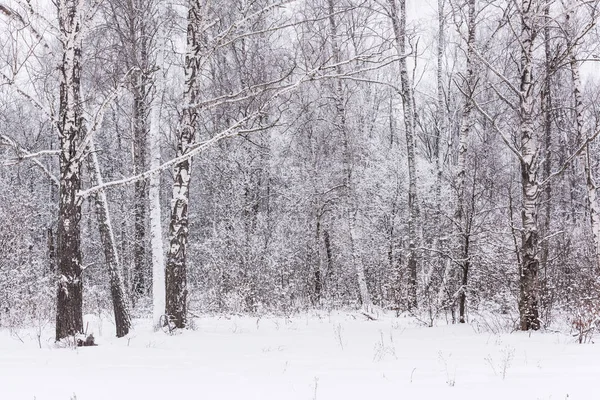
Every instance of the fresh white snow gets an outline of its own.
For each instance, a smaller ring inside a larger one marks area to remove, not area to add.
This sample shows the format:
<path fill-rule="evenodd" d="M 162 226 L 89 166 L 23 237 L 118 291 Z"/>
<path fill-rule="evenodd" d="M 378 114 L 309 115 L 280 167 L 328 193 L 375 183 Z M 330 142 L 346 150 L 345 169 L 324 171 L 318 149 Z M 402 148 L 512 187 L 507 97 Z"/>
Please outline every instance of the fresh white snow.
<path fill-rule="evenodd" d="M 474 325 L 441 325 L 431 328 L 419 326 L 412 318 L 385 316 L 376 321 L 369 321 L 359 313 L 321 313 L 304 314 L 288 318 L 279 317 L 217 316 L 194 319 L 195 329 L 168 335 L 161 331 L 153 332 L 151 319 L 135 321 L 135 329 L 127 338 L 114 339 L 114 327 L 105 318 L 100 328 L 97 319 L 87 316 L 89 332 L 94 332 L 98 346 L 81 348 L 56 348 L 51 329 L 43 331 L 40 350 L 35 330 L 0 330 L 0 400 L 76 400 L 233 399 L 462 399 L 599 399 L 597 384 L 600 374 L 600 347 L 593 344 L 577 344 L 574 338 L 565 333 L 523 332 L 496 334 L 482 331 Z"/>

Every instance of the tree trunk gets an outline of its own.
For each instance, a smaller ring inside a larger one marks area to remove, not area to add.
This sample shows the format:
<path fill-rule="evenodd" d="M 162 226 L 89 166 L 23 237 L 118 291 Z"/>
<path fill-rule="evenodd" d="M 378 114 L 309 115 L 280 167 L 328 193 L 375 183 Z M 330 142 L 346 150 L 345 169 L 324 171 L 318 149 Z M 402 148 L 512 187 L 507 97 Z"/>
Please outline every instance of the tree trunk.
<path fill-rule="evenodd" d="M 54 235 L 52 227 L 48 227 L 47 230 L 47 242 L 48 248 L 49 268 L 50 272 L 55 273 L 56 271 L 56 255 L 55 242 Z"/>
<path fill-rule="evenodd" d="M 574 12 L 572 8 L 566 15 L 569 39 L 567 40 L 568 54 L 573 84 L 573 91 L 574 105 L 576 120 L 576 138 L 575 142 L 579 147 L 579 143 L 588 139 L 584 129 L 584 106 L 582 94 L 582 88 L 579 65 L 577 58 L 577 53 L 578 43 L 572 41 L 571 37 L 575 37 L 576 33 L 572 23 Z M 594 244 L 594 251 L 596 268 L 600 271 L 600 209 L 597 199 L 597 189 L 592 169 L 590 157 L 589 143 L 581 153 L 580 158 L 584 168 L 585 179 L 587 192 L 587 199 L 590 215 L 590 222 Z"/>
<path fill-rule="evenodd" d="M 538 249 L 539 240 L 537 227 L 538 201 L 540 192 L 538 183 L 539 155 L 539 147 L 533 124 L 534 100 L 534 86 L 532 78 L 533 62 L 533 54 L 535 31 L 534 20 L 537 9 L 535 0 L 523 0 L 521 4 L 521 35 L 520 39 L 521 51 L 521 72 L 519 109 L 522 159 L 520 163 L 521 169 L 521 184 L 522 188 L 521 211 L 522 226 L 521 239 L 520 290 L 519 306 L 521 330 L 536 330 L 540 328 L 538 305 L 538 272 L 539 268 Z"/>
<path fill-rule="evenodd" d="M 474 55 L 472 50 L 475 43 L 476 26 L 475 15 L 476 0 L 469 0 L 468 8 L 468 30 L 467 49 L 466 72 L 466 90 L 467 94 L 463 107 L 459 138 L 458 158 L 456 175 L 457 179 L 456 202 L 456 208 L 454 213 L 456 232 L 454 236 L 458 241 L 455 247 L 457 258 L 460 262 L 462 275 L 459 302 L 459 320 L 461 324 L 466 322 L 465 314 L 466 304 L 466 290 L 468 281 L 469 263 L 469 233 L 466 228 L 464 219 L 465 197 L 465 188 L 466 168 L 468 149 L 468 142 L 472 125 L 473 95 L 476 77 L 473 62 Z"/>
<path fill-rule="evenodd" d="M 186 254 L 189 229 L 188 221 L 189 188 L 192 158 L 178 163 L 174 167 L 174 176 L 173 191 L 171 203 L 171 216 L 169 228 L 169 249 L 167 254 L 166 275 L 166 312 L 174 321 L 176 327 L 181 328 L 185 327 L 187 322 L 187 297 Z M 194 142 L 196 133 L 198 112 L 194 104 L 198 101 L 199 91 L 200 57 L 202 28 L 201 23 L 201 6 L 199 0 L 188 0 L 187 35 L 187 45 L 185 61 L 185 89 L 183 101 L 184 105 L 177 134 L 177 157 L 186 154 L 189 150 L 190 145 Z"/>
<path fill-rule="evenodd" d="M 162 231 L 160 193 L 161 173 L 156 173 L 150 177 L 149 186 L 150 220 L 150 228 L 152 259 L 152 275 L 153 283 L 152 287 L 153 297 L 153 324 L 156 330 L 159 328 L 160 320 L 161 315 L 165 313 L 165 270 L 164 247 Z M 154 170 L 160 166 L 161 162 L 160 129 L 160 120 L 161 98 L 164 89 L 163 64 L 163 53 L 164 49 L 161 37 L 159 37 L 158 42 L 156 65 L 159 69 L 155 74 L 155 92 L 151 110 L 149 138 L 150 142 L 150 169 Z"/>
<path fill-rule="evenodd" d="M 416 226 L 418 222 L 420 213 L 417 192 L 416 162 L 415 155 L 415 124 L 413 98 L 407 66 L 406 40 L 406 0 L 400 0 L 400 9 L 399 16 L 396 0 L 388 0 L 390 7 L 392 23 L 399 60 L 401 89 L 407 150 L 408 171 L 409 179 L 408 201 L 409 213 L 408 225 L 409 237 L 408 271 L 409 275 L 408 284 L 408 309 L 417 308 L 417 243 L 418 239 Z"/>
<path fill-rule="evenodd" d="M 62 47 L 62 62 L 60 66 L 60 97 L 58 129 L 60 141 L 60 166 L 59 211 L 57 237 L 58 268 L 59 276 L 57 298 L 56 341 L 83 331 L 82 303 L 82 277 L 80 237 L 81 204 L 77 197 L 81 184 L 80 162 L 75 158 L 82 135 L 82 114 L 80 90 L 81 62 L 81 19 L 82 7 L 77 0 L 60 0 L 57 4 Z"/>
<path fill-rule="evenodd" d="M 368 288 L 364 268 L 357 258 L 355 248 L 355 232 L 356 206 L 354 202 L 355 190 L 352 175 L 353 164 L 349 134 L 346 119 L 346 114 L 343 88 L 341 79 L 337 79 L 335 83 L 335 98 L 336 114 L 335 125 L 342 135 L 344 172 L 345 200 L 344 208 L 345 218 L 348 223 L 348 232 L 351 262 L 356 272 L 361 303 L 363 308 L 367 311 L 371 309 L 372 305 L 371 297 Z M 338 40 L 337 27 L 335 19 L 335 4 L 334 0 L 328 0 L 328 5 L 332 53 L 334 62 L 336 65 L 336 73 L 342 76 L 341 57 Z"/>
<path fill-rule="evenodd" d="M 321 247 L 320 241 L 321 237 L 321 214 L 320 210 L 317 210 L 316 220 L 315 237 L 316 261 L 315 265 L 314 278 L 314 291 L 315 305 L 320 306 L 322 301 L 322 297 L 323 279 L 321 269 L 322 271 L 322 258 L 320 249 Z"/>
<path fill-rule="evenodd" d="M 117 337 L 122 337 L 128 334 L 131 327 L 131 322 L 121 274 L 121 267 L 117 251 L 117 247 L 110 218 L 107 199 L 105 191 L 102 190 L 94 195 L 95 205 L 95 210 L 103 249 L 109 277 Z M 101 185 L 103 182 L 99 164 L 93 142 L 90 146 L 91 153 L 88 158 L 88 168 L 90 172 L 91 182 L 91 186 Z"/>
<path fill-rule="evenodd" d="M 148 89 L 150 85 L 148 71 L 148 41 L 145 26 L 146 22 L 138 9 L 130 9 L 131 18 L 130 31 L 132 47 L 136 63 L 133 67 L 137 69 L 132 75 L 133 108 L 132 112 L 133 126 L 133 158 L 134 174 L 139 174 L 147 169 L 148 108 Z M 148 280 L 150 273 L 148 267 L 147 248 L 146 250 L 147 189 L 145 180 L 139 180 L 134 183 L 134 244 L 133 259 L 134 263 L 133 280 L 133 299 L 147 295 L 148 289 Z"/>
<path fill-rule="evenodd" d="M 544 6 L 544 44 L 545 60 L 544 71 L 545 75 L 544 80 L 544 87 L 541 93 L 541 107 L 544 118 L 544 173 L 543 178 L 546 179 L 551 175 L 552 158 L 552 81 L 553 69 L 551 57 L 550 38 L 550 24 L 549 5 Z M 550 241 L 546 240 L 541 243 L 540 260 L 542 269 L 542 276 L 540 280 L 540 292 L 542 307 L 542 311 L 546 311 L 550 310 L 549 304 L 545 302 L 549 299 L 548 280 L 547 273 L 550 257 Z M 550 231 L 552 205 L 551 201 L 552 197 L 552 185 L 549 180 L 544 187 L 544 198 L 545 210 L 542 229 L 543 236 L 548 236 Z"/>

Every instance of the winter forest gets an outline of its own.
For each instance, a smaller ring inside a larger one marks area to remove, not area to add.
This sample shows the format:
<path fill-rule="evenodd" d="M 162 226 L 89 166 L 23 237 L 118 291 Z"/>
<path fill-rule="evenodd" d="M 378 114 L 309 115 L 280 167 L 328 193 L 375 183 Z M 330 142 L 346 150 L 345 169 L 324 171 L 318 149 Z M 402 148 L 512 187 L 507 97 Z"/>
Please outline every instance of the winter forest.
<path fill-rule="evenodd" d="M 261 317 L 292 321 L 299 316 L 351 315 L 358 327 L 385 323 L 377 354 L 393 359 L 385 330 L 404 322 L 419 335 L 469 326 L 522 339 L 556 334 L 573 343 L 591 343 L 600 318 L 600 206 L 596 182 L 600 180 L 600 26 L 599 0 L 0 0 L 0 331 L 14 347 L 29 341 L 17 332 L 29 332 L 41 349 L 70 341 L 88 344 L 89 314 L 100 320 L 107 341 L 128 347 L 134 332 L 179 341 L 228 315 L 259 329 Z M 352 330 L 343 333 L 343 318 L 324 334 L 343 352 Z M 488 363 L 504 382 L 507 367 L 519 357 L 504 349 L 504 374 L 494 360 Z M 304 398 L 322 398 L 316 376 Z M 448 376 L 449 356 L 440 354 Z"/>

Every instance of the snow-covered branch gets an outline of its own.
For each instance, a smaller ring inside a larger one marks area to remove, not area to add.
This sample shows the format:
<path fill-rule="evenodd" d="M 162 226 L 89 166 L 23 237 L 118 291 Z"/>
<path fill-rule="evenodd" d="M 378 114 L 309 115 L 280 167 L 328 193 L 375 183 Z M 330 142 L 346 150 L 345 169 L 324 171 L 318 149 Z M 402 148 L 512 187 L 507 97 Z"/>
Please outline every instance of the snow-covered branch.
<path fill-rule="evenodd" d="M 7 166 L 14 165 L 26 160 L 30 160 L 47 175 L 56 186 L 59 186 L 59 181 L 56 176 L 54 176 L 44 164 L 38 160 L 38 157 L 43 156 L 53 156 L 61 153 L 57 150 L 45 150 L 32 153 L 20 145 L 7 135 L 1 134 L 0 137 L 0 145 L 10 146 L 17 155 L 17 157 L 12 159 L 4 160 L 2 165 Z"/>

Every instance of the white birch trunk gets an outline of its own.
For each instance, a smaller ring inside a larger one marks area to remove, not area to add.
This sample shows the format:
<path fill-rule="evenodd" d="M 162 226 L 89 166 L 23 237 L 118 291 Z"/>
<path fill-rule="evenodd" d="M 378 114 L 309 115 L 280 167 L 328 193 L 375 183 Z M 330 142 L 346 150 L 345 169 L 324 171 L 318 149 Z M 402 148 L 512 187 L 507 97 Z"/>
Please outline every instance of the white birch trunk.
<path fill-rule="evenodd" d="M 396 0 L 387 0 L 390 6 L 392 25 L 394 32 L 397 52 L 400 58 L 399 62 L 401 87 L 401 95 L 403 108 L 407 153 L 409 180 L 408 200 L 409 214 L 408 224 L 409 236 L 409 245 L 408 268 L 409 275 L 408 286 L 408 308 L 412 309 L 417 307 L 417 225 L 420 213 L 417 194 L 416 160 L 415 155 L 415 125 L 412 89 L 408 73 L 406 49 L 406 0 L 400 0 L 400 11 L 398 11 Z"/>
<path fill-rule="evenodd" d="M 466 168 L 468 151 L 468 144 L 470 133 L 472 126 L 473 94 L 476 78 L 474 67 L 474 49 L 476 34 L 476 25 L 475 16 L 476 0 L 469 0 L 468 19 L 467 59 L 466 62 L 466 90 L 467 94 L 463 108 L 458 144 L 458 157 L 456 175 L 457 186 L 456 195 L 456 206 L 454 214 L 456 231 L 454 236 L 455 243 L 454 250 L 457 258 L 461 264 L 462 273 L 459 300 L 459 321 L 462 323 L 466 322 L 465 318 L 466 296 L 466 288 L 468 280 L 469 265 L 468 240 L 468 235 L 467 228 L 464 221 Z"/>
<path fill-rule="evenodd" d="M 122 337 L 128 334 L 131 328 L 131 321 L 122 278 L 121 267 L 109 211 L 107 198 L 104 190 L 101 190 L 95 194 L 95 208 L 98 225 L 110 282 L 111 295 L 115 320 L 116 334 L 117 337 Z M 98 185 L 102 185 L 103 181 L 93 139 L 91 139 L 89 147 L 90 153 L 88 162 L 92 186 Z"/>
<path fill-rule="evenodd" d="M 372 308 L 372 303 L 367 284 L 363 265 L 357 258 L 355 248 L 355 242 L 356 206 L 354 203 L 354 186 L 352 176 L 352 170 L 353 164 L 348 131 L 346 120 L 346 115 L 344 95 L 341 79 L 337 79 L 335 83 L 336 128 L 341 132 L 343 143 L 344 183 L 346 187 L 345 203 L 345 216 L 348 223 L 348 230 L 350 249 L 351 261 L 356 272 L 362 306 L 365 311 L 370 312 Z M 328 0 L 328 6 L 330 27 L 331 47 L 334 63 L 338 64 L 336 68 L 336 73 L 341 76 L 343 72 L 340 64 L 342 60 L 338 40 L 337 27 L 334 14 L 334 0 Z"/>
<path fill-rule="evenodd" d="M 165 311 L 165 300 L 166 296 L 164 246 L 162 234 L 160 194 L 161 173 L 151 175 L 149 182 L 150 235 L 151 239 L 153 308 L 153 324 L 155 329 L 159 329 L 160 317 Z M 151 107 L 149 137 L 150 145 L 150 170 L 158 169 L 161 163 L 160 128 L 160 115 L 162 99 L 162 94 L 164 89 L 163 54 L 164 49 L 160 30 L 157 41 L 157 53 L 156 66 L 159 70 L 155 72 L 155 93 Z"/>
<path fill-rule="evenodd" d="M 184 328 L 187 323 L 187 243 L 189 231 L 188 208 L 192 158 L 174 164 L 174 178 L 171 203 L 171 216 L 169 228 L 169 247 L 165 272 L 166 290 L 166 313 L 174 321 L 176 328 Z M 198 109 L 195 105 L 199 98 L 200 63 L 201 59 L 201 37 L 204 33 L 202 23 L 202 11 L 201 0 L 188 0 L 187 35 L 187 44 L 185 62 L 185 86 L 183 100 L 184 104 L 177 133 L 177 157 L 187 154 L 195 140 L 197 127 Z"/>
<path fill-rule="evenodd" d="M 589 144 L 587 144 L 581 153 L 580 158 L 584 168 L 588 203 L 590 215 L 590 221 L 593 238 L 596 263 L 596 267 L 600 269 L 600 210 L 597 199 L 597 188 L 591 167 Z M 573 93 L 575 106 L 576 120 L 576 144 L 588 139 L 584 129 L 584 109 L 580 71 L 577 59 L 577 53 L 578 43 L 572 43 L 570 37 L 568 43 L 569 61 L 573 84 Z M 576 34 L 571 22 L 574 15 L 574 9 L 572 9 L 566 14 L 568 34 L 572 37 Z"/>
<path fill-rule="evenodd" d="M 522 193 L 521 206 L 522 232 L 520 278 L 520 292 L 519 305 L 521 330 L 540 329 L 539 313 L 538 274 L 539 266 L 538 251 L 539 237 L 537 228 L 538 200 L 540 192 L 538 182 L 539 158 L 539 146 L 533 123 L 534 103 L 535 91 L 532 77 L 533 67 L 533 55 L 535 32 L 535 19 L 538 9 L 536 0 L 521 0 L 521 33 L 520 37 L 521 55 L 521 73 L 519 101 L 519 126 L 521 138 L 521 179 Z"/>

